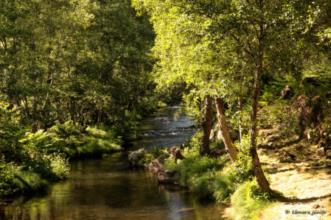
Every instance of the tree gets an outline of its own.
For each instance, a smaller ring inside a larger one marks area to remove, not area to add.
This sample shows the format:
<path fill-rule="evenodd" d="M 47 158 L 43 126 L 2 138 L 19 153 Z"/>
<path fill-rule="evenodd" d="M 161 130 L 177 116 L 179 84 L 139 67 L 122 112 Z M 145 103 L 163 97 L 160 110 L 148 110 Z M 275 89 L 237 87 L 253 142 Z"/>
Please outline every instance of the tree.
<path fill-rule="evenodd" d="M 211 21 L 209 18 L 203 15 L 187 13 L 181 9 L 186 5 L 176 4 L 171 1 L 156 1 L 146 0 L 142 1 L 133 1 L 134 5 L 138 10 L 147 11 L 156 33 L 156 41 L 153 49 L 154 55 L 158 61 L 154 69 L 157 83 L 160 87 L 172 85 L 176 82 L 184 82 L 189 88 L 193 88 L 187 96 L 188 98 L 192 97 L 199 109 L 196 116 L 201 122 L 203 132 L 200 151 L 202 155 L 208 153 L 209 149 L 209 138 L 212 127 L 212 104 L 214 97 L 222 100 L 226 93 L 222 85 L 226 86 L 225 80 L 221 82 L 224 75 L 224 68 L 220 65 L 218 56 L 223 52 L 222 48 L 214 46 L 215 40 L 213 35 L 209 32 Z M 231 153 L 237 151 L 230 140 L 224 140 L 225 145 Z M 228 132 L 226 121 L 222 119 L 222 132 Z M 231 136 L 227 133 L 222 136 L 228 139 Z M 203 100 L 203 105 L 200 107 L 198 100 Z M 219 111 L 219 115 L 224 114 L 224 111 Z M 234 153 L 229 155 L 233 157 Z"/>
<path fill-rule="evenodd" d="M 0 44 L 0 74 L 1 78 L 0 89 L 9 103 L 18 107 L 22 113 L 22 121 L 26 124 L 33 124 L 33 130 L 50 128 L 54 123 L 70 120 L 86 125 L 103 123 L 117 128 L 119 135 L 128 134 L 127 130 L 135 125 L 141 114 L 153 108 L 152 82 L 149 74 L 153 61 L 149 58 L 148 53 L 152 45 L 154 35 L 151 26 L 146 18 L 136 16 L 135 11 L 131 8 L 129 0 L 108 2 L 87 0 L 78 1 L 74 0 L 66 1 L 57 0 L 53 1 L 1 1 L 0 8 L 1 23 Z"/>
<path fill-rule="evenodd" d="M 264 87 L 265 79 L 288 74 L 296 75 L 300 74 L 302 67 L 302 48 L 303 36 L 306 26 L 301 24 L 306 22 L 310 11 L 315 3 L 311 2 L 302 2 L 283 0 L 276 1 L 267 0 L 245 1 L 240 0 L 224 1 L 199 0 L 195 1 L 187 0 L 168 1 L 158 0 L 135 0 L 134 4 L 147 8 L 151 15 L 151 19 L 157 34 L 157 42 L 160 41 L 164 44 L 162 48 L 156 43 L 156 50 L 160 53 L 166 53 L 168 58 L 164 56 L 157 56 L 161 61 L 159 65 L 163 70 L 164 75 L 175 72 L 172 76 L 192 84 L 199 90 L 216 97 L 220 122 L 225 122 L 222 112 L 221 98 L 225 99 L 233 106 L 238 103 L 242 106 L 243 102 L 250 105 L 250 148 L 249 153 L 252 159 L 253 170 L 260 188 L 266 192 L 270 192 L 269 184 L 262 170 L 257 151 L 258 121 L 258 115 L 260 95 Z M 232 145 L 229 140 L 225 140 L 228 149 Z M 239 90 L 244 87 L 250 88 L 245 92 Z M 166 22 L 170 27 L 164 27 Z M 228 136 L 223 133 L 223 138 Z M 240 79 L 240 83 L 235 82 Z"/>

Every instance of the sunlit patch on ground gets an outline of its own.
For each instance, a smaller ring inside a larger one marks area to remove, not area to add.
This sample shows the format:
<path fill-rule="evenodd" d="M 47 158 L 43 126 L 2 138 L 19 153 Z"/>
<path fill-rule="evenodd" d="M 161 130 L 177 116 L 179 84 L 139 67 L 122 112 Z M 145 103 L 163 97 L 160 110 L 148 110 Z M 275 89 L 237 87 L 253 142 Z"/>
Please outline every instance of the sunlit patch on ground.
<path fill-rule="evenodd" d="M 331 219 L 331 171 L 329 162 L 322 157 L 318 157 L 314 151 L 313 153 L 314 146 L 304 146 L 311 149 L 305 152 L 310 152 L 310 155 L 306 157 L 306 160 L 300 160 L 290 163 L 279 163 L 279 150 L 267 151 L 260 151 L 261 161 L 264 165 L 265 170 L 269 173 L 269 178 L 272 189 L 280 192 L 285 196 L 289 198 L 297 198 L 297 200 L 290 203 L 280 202 L 274 203 L 263 211 L 261 214 L 260 219 L 267 220 L 327 220 Z M 295 150 L 293 146 L 286 147 L 288 151 L 292 151 L 296 154 L 302 154 L 302 152 Z"/>

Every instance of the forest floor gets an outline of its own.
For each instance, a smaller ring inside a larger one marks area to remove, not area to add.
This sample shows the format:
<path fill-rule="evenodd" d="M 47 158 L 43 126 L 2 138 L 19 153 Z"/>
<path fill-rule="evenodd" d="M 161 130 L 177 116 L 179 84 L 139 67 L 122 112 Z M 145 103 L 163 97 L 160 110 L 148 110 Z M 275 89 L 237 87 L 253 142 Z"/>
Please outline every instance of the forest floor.
<path fill-rule="evenodd" d="M 286 198 L 294 198 L 287 202 L 275 202 L 262 211 L 259 219 L 266 220 L 317 220 L 331 219 L 331 161 L 326 159 L 326 157 L 322 155 L 320 150 L 317 145 L 311 145 L 305 141 L 295 142 L 296 136 L 291 140 L 287 140 L 279 145 L 279 141 L 272 141 L 265 144 L 259 151 L 260 158 L 269 177 L 271 188 L 282 193 Z M 268 133 L 271 138 L 270 131 L 262 130 L 262 132 Z M 274 143 L 278 142 L 277 146 L 272 146 Z"/>

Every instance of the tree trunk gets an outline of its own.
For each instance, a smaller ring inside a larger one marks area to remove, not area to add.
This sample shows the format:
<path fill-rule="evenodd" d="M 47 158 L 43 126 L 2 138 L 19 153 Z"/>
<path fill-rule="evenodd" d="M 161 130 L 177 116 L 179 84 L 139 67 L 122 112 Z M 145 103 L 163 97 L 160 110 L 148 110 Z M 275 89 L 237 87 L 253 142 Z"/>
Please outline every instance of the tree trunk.
<path fill-rule="evenodd" d="M 201 141 L 200 154 L 203 155 L 209 154 L 210 150 L 209 143 L 210 145 L 210 135 L 212 127 L 212 98 L 209 96 L 208 96 L 205 98 L 204 109 L 203 115 L 204 113 L 202 125 L 203 135 Z"/>
<path fill-rule="evenodd" d="M 239 136 L 240 144 L 242 144 L 242 124 L 241 126 L 242 120 L 242 113 L 241 115 L 242 111 L 242 104 L 241 97 L 238 104 L 238 105 L 240 112 L 239 121 L 238 119 L 238 124 Z"/>
<path fill-rule="evenodd" d="M 224 112 L 224 104 L 222 99 L 220 98 L 216 98 L 216 105 L 217 115 L 219 126 L 222 136 L 223 141 L 232 161 L 235 161 L 237 157 L 238 152 L 232 141 L 229 130 L 226 120 Z"/>
<path fill-rule="evenodd" d="M 265 176 L 263 171 L 261 165 L 257 151 L 257 131 L 258 133 L 257 124 L 257 120 L 258 104 L 260 93 L 261 87 L 260 89 L 260 84 L 261 76 L 263 72 L 263 67 L 264 47 L 263 43 L 264 31 L 263 25 L 260 26 L 259 45 L 259 50 L 256 65 L 257 63 L 256 73 L 255 71 L 254 77 L 253 94 L 252 101 L 251 124 L 250 135 L 251 133 L 250 146 L 250 155 L 252 158 L 252 162 L 254 174 L 257 180 L 257 182 L 261 190 L 268 193 L 271 191 L 269 183 Z"/>

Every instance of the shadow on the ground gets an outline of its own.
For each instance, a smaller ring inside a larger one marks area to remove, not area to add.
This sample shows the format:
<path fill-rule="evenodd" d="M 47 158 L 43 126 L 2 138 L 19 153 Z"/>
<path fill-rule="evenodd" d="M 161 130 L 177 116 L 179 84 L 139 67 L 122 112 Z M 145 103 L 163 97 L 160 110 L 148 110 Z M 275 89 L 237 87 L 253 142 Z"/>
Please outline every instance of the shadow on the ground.
<path fill-rule="evenodd" d="M 274 192 L 277 196 L 274 199 L 277 201 L 281 202 L 290 203 L 308 203 L 317 200 L 328 198 L 330 197 L 331 199 L 331 193 L 321 196 L 312 197 L 306 198 L 288 197 L 284 196 L 285 195 L 280 195 L 280 193 L 276 191 Z"/>

